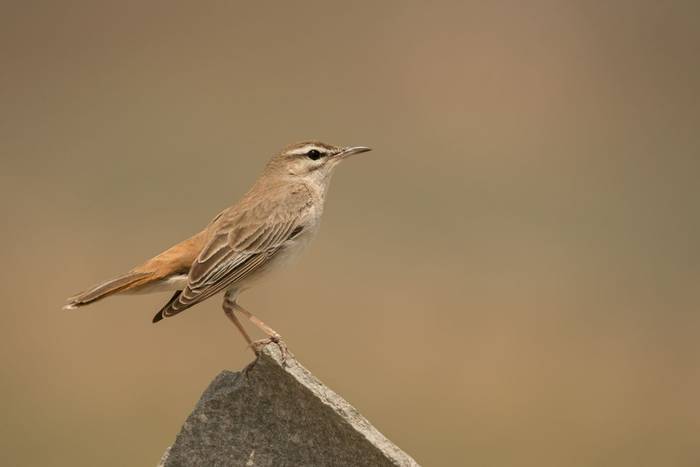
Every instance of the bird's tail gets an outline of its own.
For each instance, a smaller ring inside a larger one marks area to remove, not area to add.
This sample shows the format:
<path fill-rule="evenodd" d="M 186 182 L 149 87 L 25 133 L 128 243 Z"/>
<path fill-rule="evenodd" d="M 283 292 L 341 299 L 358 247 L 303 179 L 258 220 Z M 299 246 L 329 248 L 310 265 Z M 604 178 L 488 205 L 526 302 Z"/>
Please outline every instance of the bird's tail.
<path fill-rule="evenodd" d="M 110 295 L 118 293 L 142 284 L 144 280 L 150 277 L 154 273 L 148 272 L 142 272 L 132 271 L 121 276 L 97 284 L 89 289 L 78 294 L 68 299 L 66 305 L 62 308 L 65 310 L 71 310 L 91 303 L 106 297 Z"/>

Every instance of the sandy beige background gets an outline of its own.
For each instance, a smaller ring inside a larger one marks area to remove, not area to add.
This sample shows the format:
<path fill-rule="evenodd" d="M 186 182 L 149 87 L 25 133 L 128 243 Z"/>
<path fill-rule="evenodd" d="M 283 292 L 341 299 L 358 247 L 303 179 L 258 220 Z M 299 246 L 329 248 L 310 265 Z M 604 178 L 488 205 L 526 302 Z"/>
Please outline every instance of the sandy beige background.
<path fill-rule="evenodd" d="M 225 368 L 241 368 L 251 357 L 214 299 L 156 327 L 149 320 L 168 296 L 118 297 L 70 314 L 60 311 L 65 296 L 126 269 L 196 231 L 246 190 L 268 157 L 287 143 L 310 138 L 376 148 L 341 167 L 334 180 L 320 237 L 299 264 L 274 281 L 243 296 L 242 302 L 281 332 L 300 360 L 425 466 L 688 466 L 700 464 L 700 299 L 700 187 L 700 9 L 697 2 L 567 2 L 334 2 L 253 4 L 249 2 L 3 2 L 0 15 L 0 124 L 2 243 L 0 334 L 0 464 L 7 466 L 153 466 L 212 377 Z"/>

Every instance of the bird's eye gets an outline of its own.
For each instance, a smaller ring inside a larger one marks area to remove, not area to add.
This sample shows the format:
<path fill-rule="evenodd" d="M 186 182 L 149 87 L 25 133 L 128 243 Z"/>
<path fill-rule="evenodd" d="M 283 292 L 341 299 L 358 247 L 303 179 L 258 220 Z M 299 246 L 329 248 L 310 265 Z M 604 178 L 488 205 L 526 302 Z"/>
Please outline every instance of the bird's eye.
<path fill-rule="evenodd" d="M 315 149 L 311 149 L 307 154 L 308 157 L 313 160 L 317 160 L 321 157 L 321 153 L 317 150 Z"/>

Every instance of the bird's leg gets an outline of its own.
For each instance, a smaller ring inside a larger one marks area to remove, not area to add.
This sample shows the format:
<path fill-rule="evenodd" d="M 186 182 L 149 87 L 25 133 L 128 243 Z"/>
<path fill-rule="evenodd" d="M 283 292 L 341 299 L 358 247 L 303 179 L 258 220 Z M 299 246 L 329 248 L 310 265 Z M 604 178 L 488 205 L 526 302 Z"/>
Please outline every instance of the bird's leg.
<path fill-rule="evenodd" d="M 232 322 L 243 336 L 246 341 L 248 345 L 255 354 L 257 356 L 258 353 L 254 345 L 254 343 L 239 320 L 235 315 L 234 310 L 235 312 L 236 303 L 229 300 L 228 296 L 225 296 L 223 306 L 223 310 L 226 315 Z"/>
<path fill-rule="evenodd" d="M 240 305 L 240 304 L 233 302 L 233 308 L 237 311 L 239 311 L 246 315 L 250 321 L 254 324 L 262 331 L 272 339 L 275 340 L 279 340 L 281 337 L 276 331 L 267 325 L 261 320 Z"/>
<path fill-rule="evenodd" d="M 257 351 L 264 346 L 272 342 L 276 344 L 282 353 L 282 362 L 284 365 L 289 354 L 288 348 L 281 338 L 281 336 L 273 329 L 267 325 L 261 320 L 237 303 L 233 302 L 234 309 L 241 312 L 247 316 L 250 321 L 254 324 L 268 336 L 268 338 L 256 341 L 251 344 Z"/>

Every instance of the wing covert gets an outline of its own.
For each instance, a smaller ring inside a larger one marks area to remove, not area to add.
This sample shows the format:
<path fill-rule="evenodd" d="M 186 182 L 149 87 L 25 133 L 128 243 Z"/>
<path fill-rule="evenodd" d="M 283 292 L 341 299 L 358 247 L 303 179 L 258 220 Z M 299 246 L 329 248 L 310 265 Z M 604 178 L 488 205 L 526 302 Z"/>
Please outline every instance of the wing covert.
<path fill-rule="evenodd" d="M 213 232 L 209 240 L 191 266 L 186 287 L 178 296 L 173 298 L 155 317 L 162 318 L 174 315 L 240 282 L 264 266 L 284 245 L 287 240 L 297 235 L 303 228 L 303 215 L 310 205 L 307 192 L 299 191 L 287 192 L 287 196 L 277 199 L 269 196 L 265 202 L 255 203 L 243 211 L 238 204 L 230 212 L 219 215 L 212 226 Z M 284 209 L 280 209 L 280 204 L 284 205 Z"/>

